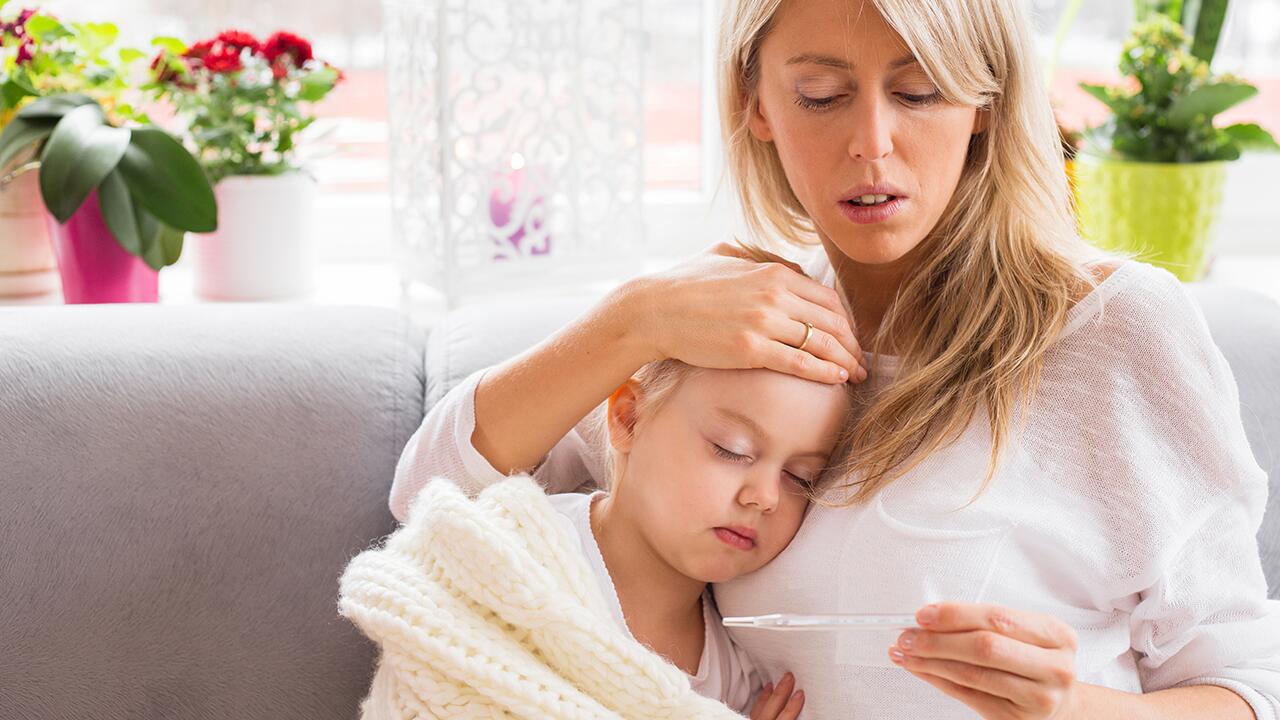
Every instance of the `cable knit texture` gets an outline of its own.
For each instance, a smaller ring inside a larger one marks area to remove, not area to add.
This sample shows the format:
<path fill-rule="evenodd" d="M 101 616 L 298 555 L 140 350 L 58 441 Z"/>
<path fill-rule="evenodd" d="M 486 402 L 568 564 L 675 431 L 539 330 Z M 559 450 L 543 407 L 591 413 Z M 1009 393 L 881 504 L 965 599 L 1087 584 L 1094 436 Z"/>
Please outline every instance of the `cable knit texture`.
<path fill-rule="evenodd" d="M 381 647 L 380 661 L 361 713 L 366 720 L 413 718 L 500 718 L 575 719 L 580 718 L 713 719 L 742 717 L 722 704 L 693 692 L 686 673 L 623 633 L 609 616 L 604 600 L 586 562 L 557 512 L 529 475 L 517 475 L 487 488 L 476 500 L 468 500 L 454 483 L 442 477 L 428 483 L 410 506 L 408 520 L 380 546 L 354 557 L 340 580 L 340 611 Z"/>

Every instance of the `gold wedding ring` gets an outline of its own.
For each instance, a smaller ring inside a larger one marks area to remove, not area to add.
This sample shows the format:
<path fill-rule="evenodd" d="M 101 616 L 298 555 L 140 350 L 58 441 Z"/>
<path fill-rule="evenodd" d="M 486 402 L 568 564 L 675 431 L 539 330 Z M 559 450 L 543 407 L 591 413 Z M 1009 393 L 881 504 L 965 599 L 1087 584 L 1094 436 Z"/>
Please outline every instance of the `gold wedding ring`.
<path fill-rule="evenodd" d="M 812 334 L 814 327 L 811 323 L 805 321 L 806 330 L 804 338 L 800 344 L 795 349 L 803 351 Z"/>

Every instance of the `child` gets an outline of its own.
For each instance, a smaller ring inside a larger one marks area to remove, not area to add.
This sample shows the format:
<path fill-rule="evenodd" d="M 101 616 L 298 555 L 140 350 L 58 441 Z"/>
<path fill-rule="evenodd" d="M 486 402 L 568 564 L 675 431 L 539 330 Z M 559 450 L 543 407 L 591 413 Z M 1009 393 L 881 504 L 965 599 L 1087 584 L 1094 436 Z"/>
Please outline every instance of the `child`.
<path fill-rule="evenodd" d="M 776 686 L 760 687 L 761 680 L 749 659 L 729 639 L 707 585 L 757 570 L 781 552 L 799 529 L 811 496 L 830 460 L 852 400 L 853 386 L 813 382 L 770 370 L 711 370 L 668 359 L 646 365 L 613 393 L 597 422 L 605 425 L 611 447 L 607 462 L 610 488 L 587 495 L 567 493 L 550 496 L 554 507 L 570 521 L 617 623 L 633 637 L 690 674 L 694 691 L 720 700 L 741 713 L 751 704 L 751 718 L 795 718 L 803 705 L 803 692 L 792 694 L 794 679 L 788 674 Z"/>

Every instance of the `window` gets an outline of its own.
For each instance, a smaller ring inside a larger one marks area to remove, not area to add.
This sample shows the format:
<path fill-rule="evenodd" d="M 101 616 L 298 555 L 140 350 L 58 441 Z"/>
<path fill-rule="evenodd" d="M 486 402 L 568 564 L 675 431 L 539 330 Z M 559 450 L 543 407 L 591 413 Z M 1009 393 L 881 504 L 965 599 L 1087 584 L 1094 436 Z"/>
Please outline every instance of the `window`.
<path fill-rule="evenodd" d="M 322 184 L 321 257 L 324 262 L 387 261 L 392 253 L 390 208 L 386 193 L 387 167 L 386 83 L 383 72 L 382 13 L 376 0 L 109 0 L 49 0 L 40 5 L 60 17 L 77 20 L 111 20 L 120 24 L 124 43 L 145 49 L 154 35 L 174 35 L 190 41 L 232 26 L 262 35 L 284 28 L 311 38 L 317 55 L 344 69 L 348 79 L 317 109 L 323 120 L 315 128 L 327 132 L 313 167 Z M 646 231 L 654 255 L 685 255 L 736 232 L 732 186 L 719 182 L 723 171 L 715 97 L 714 48 L 721 0 L 643 0 L 647 38 L 645 131 Z M 1086 0 L 1063 46 L 1052 91 L 1061 116 L 1069 124 L 1095 123 L 1105 116 L 1105 108 L 1077 88 L 1079 81 L 1114 81 L 1116 60 L 1132 17 L 1131 3 L 1108 0 Z M 1260 87 L 1261 96 L 1231 111 L 1224 120 L 1256 120 L 1280 134 L 1280 0 L 1236 0 L 1232 4 L 1214 69 L 1238 71 Z M 1280 219 L 1280 206 L 1264 196 L 1268 179 L 1280 178 L 1280 156 L 1254 156 L 1233 164 L 1224 211 L 1223 248 L 1280 251 L 1271 231 Z M 1068 0 L 1029 0 L 1042 58 L 1048 59 L 1058 19 Z"/>

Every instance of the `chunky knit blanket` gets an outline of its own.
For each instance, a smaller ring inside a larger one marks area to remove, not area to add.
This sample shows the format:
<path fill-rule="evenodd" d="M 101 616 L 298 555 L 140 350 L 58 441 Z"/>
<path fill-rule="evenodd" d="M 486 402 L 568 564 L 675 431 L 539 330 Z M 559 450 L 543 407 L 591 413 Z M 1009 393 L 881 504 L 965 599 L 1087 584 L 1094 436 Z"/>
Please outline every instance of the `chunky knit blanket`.
<path fill-rule="evenodd" d="M 380 646 L 380 657 L 371 688 L 361 707 L 364 720 L 415 718 L 529 718 L 539 720 L 589 718 L 681 719 L 742 718 L 727 707 L 692 691 L 687 674 L 624 633 L 609 616 L 604 599 L 570 529 L 529 475 L 518 475 L 485 489 L 476 500 L 469 500 L 451 481 L 439 477 L 426 485 L 410 508 L 408 521 L 378 546 L 353 557 L 340 579 L 340 611 Z"/>

